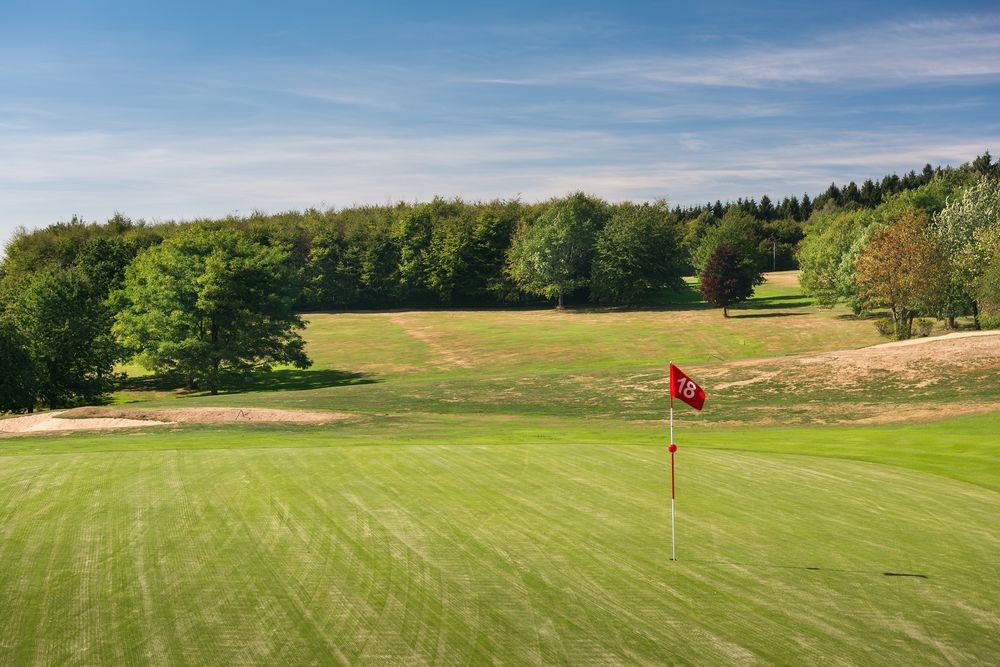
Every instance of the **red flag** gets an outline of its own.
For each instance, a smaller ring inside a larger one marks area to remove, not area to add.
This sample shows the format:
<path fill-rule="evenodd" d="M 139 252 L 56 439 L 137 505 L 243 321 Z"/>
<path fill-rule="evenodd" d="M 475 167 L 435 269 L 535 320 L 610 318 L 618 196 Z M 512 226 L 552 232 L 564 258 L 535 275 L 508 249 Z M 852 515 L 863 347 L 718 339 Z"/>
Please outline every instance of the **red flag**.
<path fill-rule="evenodd" d="M 678 398 L 697 410 L 701 410 L 705 401 L 706 396 L 704 390 L 679 369 L 672 363 L 669 364 L 670 394 L 671 398 Z"/>

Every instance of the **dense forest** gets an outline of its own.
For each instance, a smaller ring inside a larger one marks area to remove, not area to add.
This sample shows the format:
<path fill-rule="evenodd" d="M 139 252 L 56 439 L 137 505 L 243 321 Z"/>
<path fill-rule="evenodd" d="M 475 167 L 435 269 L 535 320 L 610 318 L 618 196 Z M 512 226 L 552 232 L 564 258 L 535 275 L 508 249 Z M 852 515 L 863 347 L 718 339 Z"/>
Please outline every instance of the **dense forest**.
<path fill-rule="evenodd" d="M 961 316 L 992 317 L 1000 273 L 1000 207 L 997 203 L 1000 168 L 987 153 L 960 167 L 933 168 L 828 188 L 818 195 L 750 198 L 683 208 L 665 203 L 611 203 L 580 192 L 538 204 L 518 201 L 467 202 L 460 199 L 196 220 L 152 224 L 117 214 L 103 225 L 74 218 L 36 231 L 19 230 L 7 245 L 0 271 L 0 412 L 94 400 L 114 387 L 116 364 L 133 359 L 188 386 L 205 386 L 214 391 L 241 374 L 275 363 L 308 364 L 297 332 L 302 311 L 415 307 L 481 307 L 539 303 L 629 306 L 662 302 L 689 275 L 701 275 L 707 301 L 724 308 L 748 297 L 764 270 L 801 268 L 803 287 L 823 304 L 848 303 L 858 314 L 883 309 L 889 313 L 886 334 L 908 337 L 914 317 L 935 316 L 954 326 Z M 262 311 L 246 319 L 257 303 Z M 741 285 L 728 292 L 719 286 Z"/>

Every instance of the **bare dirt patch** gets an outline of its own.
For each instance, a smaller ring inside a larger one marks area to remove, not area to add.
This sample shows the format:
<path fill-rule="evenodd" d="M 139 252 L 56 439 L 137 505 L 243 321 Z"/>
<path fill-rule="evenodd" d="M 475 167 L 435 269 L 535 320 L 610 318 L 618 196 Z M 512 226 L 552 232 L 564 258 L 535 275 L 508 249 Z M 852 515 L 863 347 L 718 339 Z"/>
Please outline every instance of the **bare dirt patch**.
<path fill-rule="evenodd" d="M 771 396 L 780 401 L 780 397 L 797 396 L 804 399 L 791 407 L 812 422 L 893 423 L 925 420 L 942 415 L 972 414 L 1000 410 L 1000 402 L 981 391 L 978 383 L 991 376 L 1000 375 L 1000 331 L 959 333 L 841 351 L 765 359 L 743 360 L 703 370 L 706 388 L 740 402 Z M 756 409 L 761 413 L 788 413 L 789 405 L 765 406 Z"/>
<path fill-rule="evenodd" d="M 321 424 L 344 420 L 353 417 L 345 413 L 317 412 L 256 408 L 202 407 L 192 408 L 141 408 L 83 407 L 70 410 L 30 415 L 0 420 L 0 436 L 59 431 L 96 430 L 158 426 L 185 423 L 231 423 L 235 422 Z"/>
<path fill-rule="evenodd" d="M 433 330 L 432 326 L 418 326 L 406 313 L 389 317 L 389 321 L 398 326 L 409 336 L 428 347 L 432 353 L 442 361 L 444 366 L 456 366 L 462 368 L 470 368 L 475 365 L 470 359 L 467 351 L 454 349 L 445 341 L 443 336 Z"/>
<path fill-rule="evenodd" d="M 756 359 L 734 362 L 731 367 L 754 367 L 756 374 L 754 378 L 715 384 L 718 389 L 770 381 L 777 375 L 794 375 L 813 383 L 818 376 L 834 379 L 838 385 L 859 383 L 874 375 L 889 373 L 911 379 L 926 377 L 935 366 L 946 365 L 954 370 L 980 369 L 987 367 L 1000 366 L 1000 332 L 969 332 L 883 344 L 857 349 L 772 359 Z"/>

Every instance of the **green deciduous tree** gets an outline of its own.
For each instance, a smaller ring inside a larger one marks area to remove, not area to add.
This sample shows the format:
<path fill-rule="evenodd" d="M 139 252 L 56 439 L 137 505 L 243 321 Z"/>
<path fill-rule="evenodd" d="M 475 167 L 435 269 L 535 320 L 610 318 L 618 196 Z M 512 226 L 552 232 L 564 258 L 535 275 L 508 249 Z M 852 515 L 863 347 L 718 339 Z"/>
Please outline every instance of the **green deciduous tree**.
<path fill-rule="evenodd" d="M 678 225 L 671 216 L 665 201 L 655 204 L 623 204 L 616 206 L 610 220 L 598 236 L 592 274 L 592 298 L 597 301 L 631 305 L 639 303 L 664 287 L 678 288 L 683 285 L 682 278 L 686 257 L 682 250 Z"/>
<path fill-rule="evenodd" d="M 124 239 L 112 236 L 107 238 L 97 237 L 83 244 L 78 253 L 74 264 L 87 278 L 90 283 L 105 298 L 113 291 L 121 288 L 126 268 L 137 254 L 135 248 L 126 243 Z"/>
<path fill-rule="evenodd" d="M 974 288 L 991 257 L 992 250 L 991 237 L 1000 234 L 1000 179 L 984 177 L 947 206 L 935 217 L 932 226 L 939 245 L 950 260 L 949 284 L 953 299 L 960 308 L 963 303 L 971 304 L 976 324 L 979 328 L 978 311 L 978 301 L 975 297 Z"/>
<path fill-rule="evenodd" d="M 896 339 L 910 338 L 913 317 L 918 314 L 936 312 L 947 278 L 947 263 L 928 227 L 927 215 L 922 211 L 913 209 L 906 212 L 891 225 L 877 230 L 856 261 L 856 279 L 859 297 L 868 308 L 886 307 L 890 310 L 894 324 Z"/>
<path fill-rule="evenodd" d="M 123 303 L 113 328 L 123 345 L 138 354 L 137 361 L 152 370 L 181 378 L 191 386 L 204 385 L 214 395 L 222 387 L 257 370 L 269 370 L 274 363 L 289 363 L 304 369 L 311 363 L 304 351 L 304 343 L 297 331 L 304 324 L 293 310 L 298 294 L 298 277 L 288 265 L 288 251 L 252 242 L 235 231 L 191 228 L 140 254 L 127 270 L 123 289 L 115 296 Z"/>
<path fill-rule="evenodd" d="M 608 214 L 607 206 L 599 200 L 577 193 L 565 199 L 554 202 L 532 225 L 519 230 L 508 253 L 508 273 L 524 292 L 557 300 L 557 307 L 562 307 L 566 295 L 589 284 L 597 234 L 603 226 Z"/>
<path fill-rule="evenodd" d="M 1000 318 L 1000 238 L 992 246 L 991 258 L 986 262 L 974 286 L 974 296 L 985 312 L 994 319 Z"/>
<path fill-rule="evenodd" d="M 806 228 L 806 235 L 800 245 L 798 256 L 802 272 L 801 281 L 807 293 L 816 297 L 822 305 L 830 305 L 844 301 L 856 312 L 864 310 L 864 302 L 857 296 L 856 261 L 876 231 L 890 225 L 907 211 L 918 209 L 930 216 L 944 208 L 948 199 L 967 186 L 969 179 L 967 174 L 952 172 L 914 189 L 904 190 L 889 197 L 875 209 L 834 210 L 816 213 Z"/>
<path fill-rule="evenodd" d="M 767 264 L 767 257 L 761 253 L 760 245 L 764 237 L 763 225 L 751 215 L 733 206 L 728 209 L 718 224 L 707 229 L 693 255 L 693 265 L 700 273 L 707 264 L 708 259 L 719 245 L 726 245 L 737 251 L 742 262 L 751 262 L 762 274 Z"/>
<path fill-rule="evenodd" d="M 865 229 L 861 220 L 863 212 L 859 210 L 817 214 L 806 227 L 806 234 L 799 247 L 798 258 L 801 271 L 800 281 L 806 293 L 814 297 L 820 305 L 830 307 L 853 293 L 853 266 L 850 267 L 850 276 L 845 278 L 844 261 L 856 240 Z"/>
<path fill-rule="evenodd" d="M 398 305 L 400 298 L 399 275 L 399 249 L 393 238 L 393 231 L 396 209 L 382 205 L 351 209 L 326 216 L 314 211 L 308 213 L 307 223 L 315 231 L 306 263 L 307 275 L 307 301 L 311 307 L 340 308 L 353 306 L 384 307 Z"/>
<path fill-rule="evenodd" d="M 32 360 L 34 372 L 34 388 L 40 403 L 53 407 L 62 407 L 96 400 L 112 389 L 118 377 L 112 370 L 121 357 L 121 350 L 111 335 L 111 313 L 100 285 L 95 285 L 81 269 L 74 267 L 68 269 L 48 268 L 33 275 L 18 292 L 13 313 L 24 348 Z"/>
<path fill-rule="evenodd" d="M 802 225 L 790 218 L 767 221 L 763 226 L 764 237 L 759 244 L 759 250 L 764 256 L 768 269 L 783 270 L 796 268 L 794 257 L 794 251 L 804 235 Z"/>
<path fill-rule="evenodd" d="M 34 364 L 29 352 L 27 343 L 12 319 L 0 314 L 0 413 L 32 411 L 36 404 L 36 393 Z"/>

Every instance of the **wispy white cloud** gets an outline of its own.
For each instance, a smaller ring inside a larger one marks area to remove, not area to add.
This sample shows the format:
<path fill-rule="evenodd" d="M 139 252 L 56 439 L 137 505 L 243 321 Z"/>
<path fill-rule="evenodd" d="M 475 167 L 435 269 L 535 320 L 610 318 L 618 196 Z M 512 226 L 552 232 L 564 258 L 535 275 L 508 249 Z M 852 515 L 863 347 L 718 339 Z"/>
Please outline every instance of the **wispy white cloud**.
<path fill-rule="evenodd" d="M 958 164 L 989 148 L 1000 153 L 1000 122 L 987 116 L 1000 80 L 1000 16 L 865 27 L 778 45 L 718 39 L 700 53 L 662 50 L 651 56 L 620 57 L 629 47 L 551 57 L 542 48 L 491 61 L 361 61 L 348 53 L 307 60 L 269 55 L 211 64 L 185 59 L 156 69 L 113 53 L 86 54 L 75 67 L 62 70 L 50 63 L 30 69 L 31 80 L 0 103 L 0 242 L 15 224 L 44 225 L 76 214 L 103 220 L 117 210 L 146 219 L 185 219 L 258 209 L 271 211 L 448 196 L 544 199 L 581 188 L 612 200 L 667 198 L 679 204 L 818 191 L 832 181 L 857 180 L 934 164 Z M 882 93 L 887 87 L 957 82 L 974 84 L 956 96 Z M 600 34 L 602 26 L 582 21 L 573 35 Z M 14 74 L 0 62 L 0 78 Z M 847 127 L 864 123 L 868 134 Z"/>
<path fill-rule="evenodd" d="M 918 133 L 836 135 L 824 140 L 801 135 L 779 145 L 765 145 L 757 139 L 687 133 L 625 137 L 609 132 L 537 130 L 528 132 L 493 131 L 435 136 L 347 133 L 334 136 L 251 136 L 174 138 L 102 133 L 81 133 L 42 137 L 0 136 L 0 221 L 9 226 L 0 235 L 6 237 L 14 224 L 45 225 L 78 213 L 89 219 L 103 219 L 118 211 L 148 219 L 185 219 L 258 209 L 270 211 L 405 200 L 426 200 L 436 195 L 484 199 L 517 197 L 536 201 L 581 188 L 612 200 L 666 198 L 682 204 L 737 197 L 816 192 L 832 180 L 840 182 L 908 170 L 924 163 L 959 164 L 986 149 L 982 137 L 954 134 L 928 139 Z"/>
<path fill-rule="evenodd" d="M 989 15 L 954 20 L 914 21 L 868 27 L 817 37 L 808 43 L 773 46 L 771 42 L 731 47 L 719 46 L 710 53 L 691 56 L 673 54 L 644 57 L 611 58 L 582 67 L 570 67 L 535 70 L 523 76 L 469 78 L 472 82 L 503 85 L 589 85 L 621 89 L 658 90 L 666 87 L 693 86 L 752 88 L 800 84 L 845 85 L 895 85 L 967 78 L 1000 78 L 1000 16 Z"/>
<path fill-rule="evenodd" d="M 666 121 L 672 121 L 696 119 L 702 120 L 709 119 L 723 120 L 730 119 L 758 119 L 773 118 L 792 115 L 802 110 L 798 105 L 774 102 L 758 102 L 742 104 L 730 104 L 700 101 L 666 101 L 659 105 L 639 104 L 622 104 L 615 107 L 614 115 L 619 120 L 632 123 L 662 123 Z"/>

